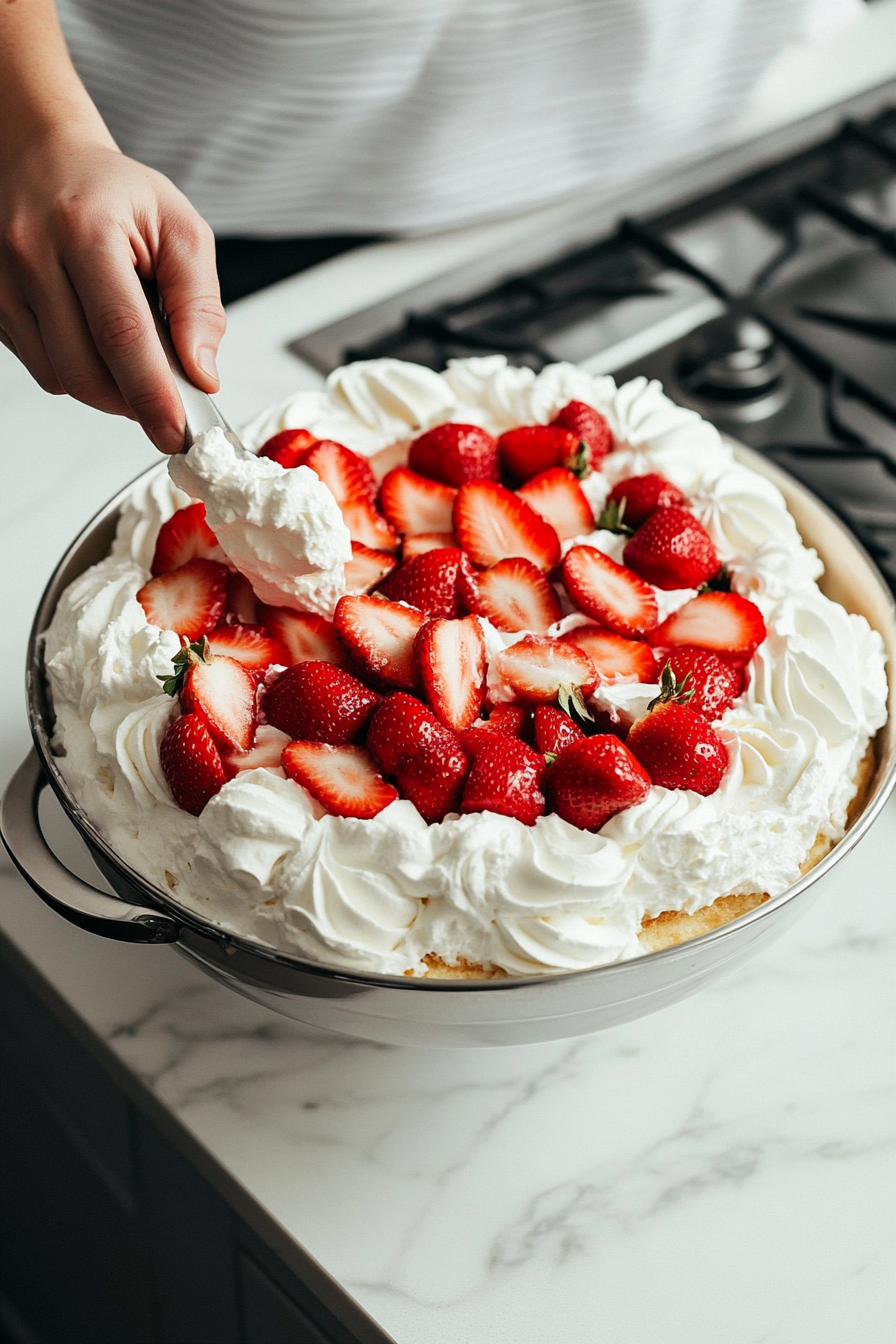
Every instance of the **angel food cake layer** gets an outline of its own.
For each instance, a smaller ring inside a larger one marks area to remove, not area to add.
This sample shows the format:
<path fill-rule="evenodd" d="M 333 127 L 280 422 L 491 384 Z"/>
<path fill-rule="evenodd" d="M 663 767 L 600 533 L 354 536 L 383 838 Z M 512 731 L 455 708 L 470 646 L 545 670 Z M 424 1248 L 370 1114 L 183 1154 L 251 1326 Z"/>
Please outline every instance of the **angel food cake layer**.
<path fill-rule="evenodd" d="M 803 542 L 777 488 L 736 461 L 715 428 L 641 378 L 623 386 L 560 363 L 536 375 L 497 356 L 453 362 L 444 374 L 386 359 L 338 369 L 321 392 L 303 392 L 248 425 L 242 451 L 217 430 L 173 462 L 139 480 L 123 510 L 112 552 L 64 593 L 44 643 L 60 770 L 88 815 L 120 857 L 175 900 L 230 933 L 333 966 L 391 974 L 468 973 L 526 975 L 584 969 L 636 956 L 688 932 L 700 932 L 787 888 L 843 832 L 870 741 L 886 719 L 885 653 L 879 633 L 819 592 L 820 559 Z"/>

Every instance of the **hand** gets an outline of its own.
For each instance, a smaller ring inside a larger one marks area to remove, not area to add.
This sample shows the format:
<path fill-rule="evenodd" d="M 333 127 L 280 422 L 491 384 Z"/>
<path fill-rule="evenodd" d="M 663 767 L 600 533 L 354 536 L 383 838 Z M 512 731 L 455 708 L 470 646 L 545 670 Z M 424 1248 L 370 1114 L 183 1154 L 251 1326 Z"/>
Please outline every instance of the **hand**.
<path fill-rule="evenodd" d="M 109 137 L 55 131 L 35 135 L 0 162 L 0 337 L 48 393 L 66 393 L 91 406 L 137 420 L 162 453 L 174 453 L 183 448 L 185 425 L 183 410 L 138 277 L 155 277 L 168 314 L 173 341 L 188 376 L 203 390 L 214 393 L 218 386 L 215 358 L 226 321 L 219 294 L 212 231 L 179 190 L 163 175 L 121 154 Z"/>

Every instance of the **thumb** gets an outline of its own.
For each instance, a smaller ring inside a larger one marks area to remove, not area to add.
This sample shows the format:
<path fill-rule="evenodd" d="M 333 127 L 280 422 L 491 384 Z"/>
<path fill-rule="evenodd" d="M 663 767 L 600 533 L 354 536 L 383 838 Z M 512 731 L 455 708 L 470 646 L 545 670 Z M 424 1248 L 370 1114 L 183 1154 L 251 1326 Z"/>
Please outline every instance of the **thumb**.
<path fill-rule="evenodd" d="M 165 219 L 159 238 L 158 251 L 155 261 L 155 278 L 162 297 L 174 345 L 187 376 L 205 392 L 214 392 L 220 387 L 215 357 L 226 326 L 226 318 L 221 301 L 215 261 L 214 235 L 205 221 L 185 202 L 184 211 L 179 217 Z"/>

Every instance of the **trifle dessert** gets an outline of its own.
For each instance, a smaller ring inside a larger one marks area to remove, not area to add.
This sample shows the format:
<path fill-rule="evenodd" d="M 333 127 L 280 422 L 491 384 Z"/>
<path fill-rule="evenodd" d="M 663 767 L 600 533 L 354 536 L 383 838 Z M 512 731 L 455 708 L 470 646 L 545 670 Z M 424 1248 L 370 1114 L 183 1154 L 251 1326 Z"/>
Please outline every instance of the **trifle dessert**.
<path fill-rule="evenodd" d="M 739 461 L 714 427 L 641 378 L 623 386 L 561 363 L 535 373 L 496 356 L 454 361 L 443 374 L 387 358 L 350 365 L 251 422 L 238 443 L 217 429 L 137 482 L 122 510 L 112 553 L 66 589 L 44 641 L 59 769 L 90 820 L 124 861 L 186 909 L 245 940 L 342 969 L 412 976 L 519 976 L 580 970 L 646 954 L 726 923 L 787 888 L 841 837 L 873 767 L 873 737 L 886 720 L 885 652 L 880 634 L 820 592 L 821 560 L 802 541 L 777 487 Z"/>

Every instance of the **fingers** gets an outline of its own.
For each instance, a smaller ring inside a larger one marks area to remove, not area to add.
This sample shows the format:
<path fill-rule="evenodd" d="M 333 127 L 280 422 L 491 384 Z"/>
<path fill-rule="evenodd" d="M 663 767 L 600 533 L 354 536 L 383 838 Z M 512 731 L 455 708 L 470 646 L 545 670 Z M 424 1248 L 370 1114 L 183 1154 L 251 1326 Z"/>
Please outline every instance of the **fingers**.
<path fill-rule="evenodd" d="M 226 317 L 221 303 L 215 260 L 214 238 L 211 230 L 201 218 L 191 212 L 190 216 L 170 216 L 165 220 L 159 241 L 159 252 L 156 262 L 155 277 L 162 296 L 174 344 L 188 377 L 206 392 L 215 392 L 219 386 L 215 356 L 226 326 Z"/>
<path fill-rule="evenodd" d="M 6 301 L 0 311 L 0 342 L 15 354 L 44 391 L 56 395 L 63 394 L 65 390 L 58 377 L 42 341 L 37 323 L 32 312 L 22 303 Z"/>

